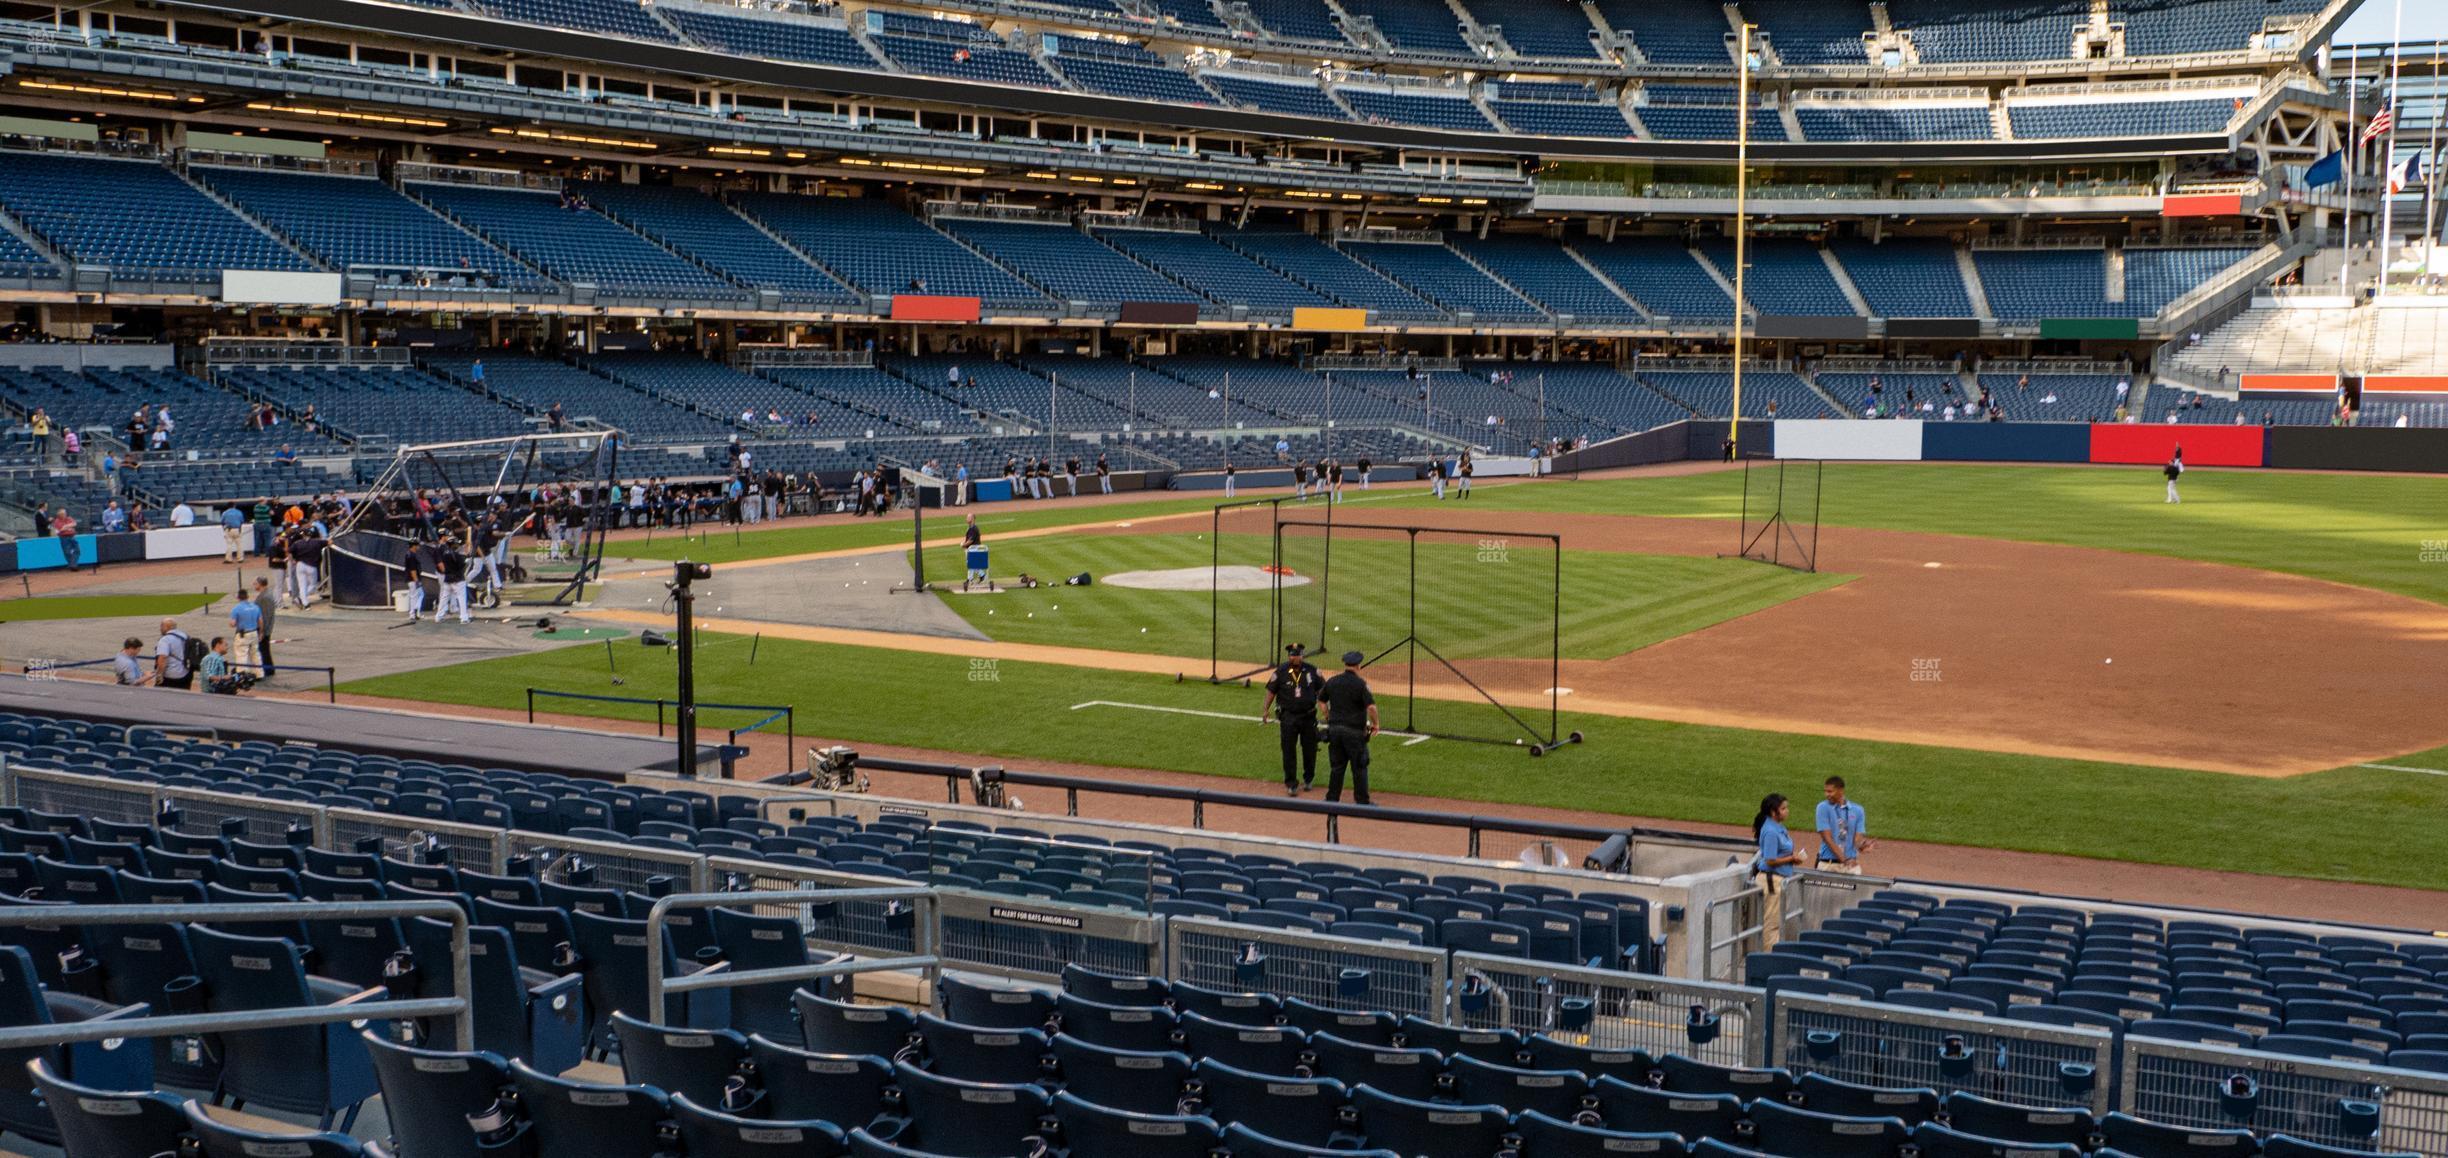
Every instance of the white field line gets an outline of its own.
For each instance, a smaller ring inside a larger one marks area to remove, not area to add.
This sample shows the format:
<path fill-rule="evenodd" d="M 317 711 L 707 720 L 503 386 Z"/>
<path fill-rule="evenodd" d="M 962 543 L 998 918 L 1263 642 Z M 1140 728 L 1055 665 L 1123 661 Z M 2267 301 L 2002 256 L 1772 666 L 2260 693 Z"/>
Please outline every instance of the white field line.
<path fill-rule="evenodd" d="M 1070 710 L 1075 711 L 1088 708 L 1102 707 L 1157 712 L 1245 722 L 1260 722 L 1259 717 L 1230 713 L 1112 701 L 1095 700 L 1072 705 Z M 1430 736 L 1389 730 L 1379 732 L 1381 736 L 1405 738 L 1402 746 L 1410 746 L 1429 740 Z"/>

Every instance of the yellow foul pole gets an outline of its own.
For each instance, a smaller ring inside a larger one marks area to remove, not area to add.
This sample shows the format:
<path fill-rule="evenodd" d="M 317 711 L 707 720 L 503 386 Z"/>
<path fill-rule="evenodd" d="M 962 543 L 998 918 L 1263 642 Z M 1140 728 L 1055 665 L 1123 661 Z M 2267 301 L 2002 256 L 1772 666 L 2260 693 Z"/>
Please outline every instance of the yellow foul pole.
<path fill-rule="evenodd" d="M 1745 22 L 1741 29 L 1738 57 L 1738 90 L 1737 179 L 1735 195 L 1733 338 L 1733 409 L 1729 430 L 1729 449 L 1738 458 L 1745 356 L 1744 310 L 1747 267 L 1747 201 L 1749 129 L 1751 121 L 1751 45 L 1754 26 Z"/>

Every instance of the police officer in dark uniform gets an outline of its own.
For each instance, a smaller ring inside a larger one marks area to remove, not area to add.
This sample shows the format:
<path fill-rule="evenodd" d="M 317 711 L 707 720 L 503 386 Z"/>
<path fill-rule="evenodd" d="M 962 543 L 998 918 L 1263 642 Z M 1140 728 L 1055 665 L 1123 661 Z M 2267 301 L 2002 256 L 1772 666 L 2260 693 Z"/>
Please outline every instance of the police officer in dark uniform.
<path fill-rule="evenodd" d="M 1339 801 L 1347 764 L 1353 775 L 1354 802 L 1361 805 L 1371 804 L 1368 777 L 1370 740 L 1379 730 L 1378 712 L 1372 691 L 1358 672 L 1366 657 L 1359 651 L 1349 651 L 1342 655 L 1345 670 L 1325 682 L 1321 695 L 1327 711 L 1326 732 L 1330 770 L 1325 800 L 1330 803 Z"/>
<path fill-rule="evenodd" d="M 1317 668 L 1305 661 L 1303 644 L 1293 643 L 1286 647 L 1286 659 L 1276 669 L 1266 688 L 1267 698 L 1260 717 L 1262 724 L 1272 712 L 1279 724 L 1285 795 L 1297 795 L 1314 784 L 1320 736 L 1316 712 L 1325 682 Z M 1299 757 L 1299 780 L 1295 781 L 1296 750 Z"/>

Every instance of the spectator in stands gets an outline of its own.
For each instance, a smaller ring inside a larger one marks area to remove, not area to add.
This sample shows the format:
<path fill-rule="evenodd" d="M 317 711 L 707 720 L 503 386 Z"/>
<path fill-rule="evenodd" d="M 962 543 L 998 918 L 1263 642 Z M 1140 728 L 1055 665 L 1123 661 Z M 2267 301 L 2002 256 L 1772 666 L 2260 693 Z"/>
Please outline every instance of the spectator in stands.
<path fill-rule="evenodd" d="M 562 403 L 556 400 L 548 409 L 546 414 L 547 424 L 550 431 L 557 433 L 564 431 L 567 425 L 566 415 Z"/>
<path fill-rule="evenodd" d="M 1762 799 L 1752 824 L 1757 851 L 1751 868 L 1763 889 L 1762 950 L 1772 950 L 1782 939 L 1782 891 L 1805 861 L 1805 855 L 1797 850 L 1785 823 L 1789 810 L 1787 797 L 1772 793 Z"/>
<path fill-rule="evenodd" d="M 136 637 L 128 637 L 124 641 L 118 654 L 114 657 L 113 664 L 116 683 L 122 686 L 147 686 L 154 681 L 154 672 L 147 669 L 140 658 L 143 648 L 142 641 Z"/>
<path fill-rule="evenodd" d="M 2117 406 L 2121 408 L 2125 405 L 2130 389 L 2131 383 L 2129 378 L 2120 377 L 2115 386 L 2115 397 Z"/>
<path fill-rule="evenodd" d="M 319 432 L 319 419 L 314 404 L 309 403 L 305 408 L 300 417 L 300 424 L 305 431 L 310 434 Z"/>
<path fill-rule="evenodd" d="M 168 403 L 156 407 L 153 426 L 154 432 L 153 445 L 158 449 L 166 449 L 175 431 L 175 423 L 172 418 Z"/>
<path fill-rule="evenodd" d="M 64 505 L 52 515 L 51 533 L 59 539 L 64 562 L 68 571 L 75 572 L 81 570 L 81 556 L 80 543 L 77 537 L 78 523 Z"/>
<path fill-rule="evenodd" d="M 74 428 L 67 428 L 62 433 L 63 452 L 67 463 L 73 467 L 80 463 L 83 448 L 80 435 Z M 141 446 L 131 446 L 131 452 L 142 450 Z"/>
<path fill-rule="evenodd" d="M 229 643 L 225 637 L 213 637 L 199 667 L 203 680 L 203 690 L 208 694 L 235 695 L 240 689 L 243 677 L 232 672 L 228 654 Z"/>
<path fill-rule="evenodd" d="M 2232 375 L 2232 369 L 2223 363 L 2217 373 L 2217 384 L 2222 388 L 2227 386 Z"/>
<path fill-rule="evenodd" d="M 1866 833 L 1866 811 L 1859 803 L 1848 800 L 1845 780 L 1840 776 L 1830 775 L 1823 782 L 1824 799 L 1816 809 L 1816 825 L 1820 840 L 1817 858 L 1820 870 L 1857 875 L 1861 872 L 1859 854 L 1872 848 L 1874 843 Z"/>
<path fill-rule="evenodd" d="M 1287 437 L 1279 436 L 1274 448 L 1278 463 L 1290 464 L 1291 460 L 1290 453 L 1290 444 Z"/>
<path fill-rule="evenodd" d="M 141 533 L 152 529 L 148 510 L 144 504 L 139 502 L 132 505 L 128 511 L 127 531 Z"/>
<path fill-rule="evenodd" d="M 1949 402 L 1944 408 L 1942 412 L 1942 421 L 1951 422 L 1955 421 L 1958 415 L 1958 411 L 1956 406 L 1953 402 Z"/>
<path fill-rule="evenodd" d="M 118 534 L 127 531 L 127 514 L 117 499 L 112 499 L 102 512 L 99 529 L 102 533 Z"/>
<path fill-rule="evenodd" d="M 151 427 L 148 406 L 140 405 L 133 413 L 125 427 L 126 443 L 132 452 L 140 451 L 147 446 Z"/>
<path fill-rule="evenodd" d="M 51 455 L 50 439 L 52 432 L 52 421 L 44 408 L 36 407 L 29 419 L 29 431 L 36 450 L 47 462 Z"/>
<path fill-rule="evenodd" d="M 178 626 L 174 619 L 166 618 L 160 621 L 160 635 L 155 645 L 152 683 L 157 686 L 187 690 L 192 687 L 192 672 L 188 665 L 187 653 L 189 638 Z"/>

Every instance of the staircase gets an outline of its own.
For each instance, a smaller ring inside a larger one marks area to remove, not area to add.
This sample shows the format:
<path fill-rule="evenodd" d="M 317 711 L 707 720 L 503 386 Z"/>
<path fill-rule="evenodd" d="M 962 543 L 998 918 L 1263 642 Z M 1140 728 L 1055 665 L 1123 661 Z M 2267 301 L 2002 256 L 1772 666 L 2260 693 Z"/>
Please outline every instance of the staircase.
<path fill-rule="evenodd" d="M 248 213 L 236 203 L 196 178 L 182 165 L 169 165 L 170 171 L 200 193 L 275 242 L 314 269 L 329 272 L 338 272 L 334 268 L 311 253 L 283 233 Z"/>
<path fill-rule="evenodd" d="M 1738 300 L 1745 318 L 1757 318 L 1757 311 L 1746 301 L 1741 301 L 1730 278 L 1715 265 L 1707 255 L 1697 249 L 1686 250 L 1693 260 L 1718 283 L 1731 299 Z"/>
<path fill-rule="evenodd" d="M 1873 311 L 1846 269 L 1832 250 L 1820 249 L 1819 253 L 1839 288 L 1859 316 L 1868 317 L 1873 316 Z"/>
<path fill-rule="evenodd" d="M 868 296 L 840 274 L 825 265 L 770 227 L 752 213 L 725 197 L 716 198 L 727 211 L 747 222 L 770 241 L 802 262 L 826 275 L 843 286 L 846 291 L 864 298 Z"/>
<path fill-rule="evenodd" d="M 1811 391 L 1829 405 L 1839 416 L 1849 419 L 1858 417 L 1851 408 L 1833 395 L 1816 381 L 1815 375 L 1804 365 L 1797 364 L 1792 371 Z"/>
<path fill-rule="evenodd" d="M 1566 244 L 1563 251 L 1590 276 L 1638 313 L 1644 320 L 1655 321 L 1655 315 L 1617 283 L 1572 247 Z"/>
<path fill-rule="evenodd" d="M 1958 247 L 1955 251 L 1958 268 L 1962 276 L 1975 315 L 1984 323 L 1994 323 L 1996 319 L 1986 298 L 1985 289 L 1977 265 L 1969 249 Z"/>
<path fill-rule="evenodd" d="M 1460 247 L 1448 244 L 1444 247 L 1491 280 L 1502 286 L 1550 320 L 1555 320 L 1555 312 L 1525 291 L 1486 266 Z"/>
<path fill-rule="evenodd" d="M 2126 299 L 2127 281 L 2125 252 L 2120 246 L 2107 250 L 2105 266 L 2106 273 L 2104 301 L 2121 305 Z"/>
<path fill-rule="evenodd" d="M 1993 100 L 1988 107 L 1994 138 L 2001 140 L 2016 140 L 2007 106 L 2002 100 Z"/>

